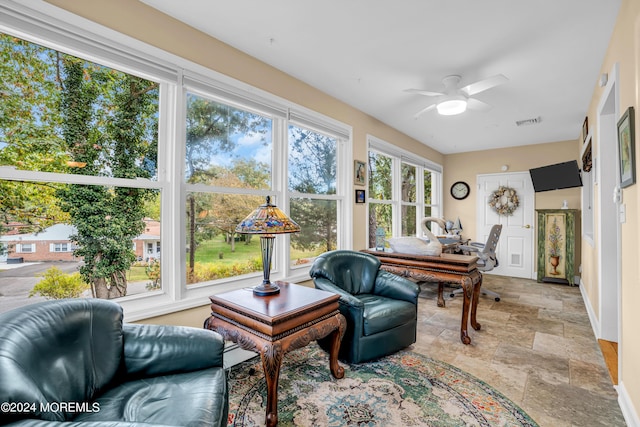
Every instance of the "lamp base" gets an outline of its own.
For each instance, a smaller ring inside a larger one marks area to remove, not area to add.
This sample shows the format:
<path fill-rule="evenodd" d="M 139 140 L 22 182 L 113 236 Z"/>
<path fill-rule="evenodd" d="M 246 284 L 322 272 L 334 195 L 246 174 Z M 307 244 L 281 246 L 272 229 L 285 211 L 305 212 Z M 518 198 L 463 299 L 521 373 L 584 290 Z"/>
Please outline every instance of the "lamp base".
<path fill-rule="evenodd" d="M 278 294 L 280 292 L 280 288 L 276 285 L 274 285 L 270 283 L 263 283 L 260 285 L 258 285 L 253 288 L 253 291 L 254 295 L 261 296 L 266 296 Z"/>

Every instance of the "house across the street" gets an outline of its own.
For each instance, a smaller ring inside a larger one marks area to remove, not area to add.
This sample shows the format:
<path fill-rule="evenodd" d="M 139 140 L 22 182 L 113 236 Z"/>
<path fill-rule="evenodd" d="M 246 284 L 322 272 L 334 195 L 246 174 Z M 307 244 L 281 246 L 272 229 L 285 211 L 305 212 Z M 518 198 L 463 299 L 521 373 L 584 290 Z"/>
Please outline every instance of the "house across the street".
<path fill-rule="evenodd" d="M 67 224 L 56 224 L 38 233 L 24 234 L 9 234 L 0 236 L 0 244 L 8 250 L 0 258 L 0 262 L 34 262 L 57 261 L 80 261 L 73 254 L 76 247 L 69 237 L 77 232 L 75 227 Z M 158 259 L 160 255 L 160 222 L 150 219 L 145 219 L 145 231 L 132 241 L 134 251 L 138 260 Z"/>

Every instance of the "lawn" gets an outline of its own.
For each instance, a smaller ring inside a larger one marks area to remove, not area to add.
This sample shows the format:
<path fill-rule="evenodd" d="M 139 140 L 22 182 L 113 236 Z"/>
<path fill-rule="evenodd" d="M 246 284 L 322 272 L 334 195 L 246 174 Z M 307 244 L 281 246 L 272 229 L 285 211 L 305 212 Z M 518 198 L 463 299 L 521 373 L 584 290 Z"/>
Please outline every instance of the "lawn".
<path fill-rule="evenodd" d="M 206 264 L 215 263 L 219 265 L 231 266 L 237 263 L 242 263 L 251 258 L 260 257 L 260 239 L 258 235 L 251 238 L 249 243 L 242 241 L 235 242 L 235 251 L 232 253 L 231 245 L 226 243 L 221 236 L 201 243 L 197 249 L 195 259 L 196 263 Z M 145 270 L 146 266 L 134 266 L 127 272 L 127 280 L 131 282 L 148 280 Z M 321 251 L 314 253 L 292 249 L 291 252 L 292 259 L 302 259 L 317 256 Z"/>

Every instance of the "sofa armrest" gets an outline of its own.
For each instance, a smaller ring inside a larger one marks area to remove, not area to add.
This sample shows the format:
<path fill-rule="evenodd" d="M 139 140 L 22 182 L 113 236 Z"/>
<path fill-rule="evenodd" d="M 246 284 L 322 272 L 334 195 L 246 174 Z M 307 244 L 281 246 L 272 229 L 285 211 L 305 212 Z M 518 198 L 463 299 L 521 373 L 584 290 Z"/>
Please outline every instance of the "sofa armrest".
<path fill-rule="evenodd" d="M 340 295 L 340 303 L 346 305 L 362 309 L 365 305 L 359 299 L 355 297 L 351 294 L 339 287 L 327 279 L 318 277 L 313 279 L 316 288 L 322 290 L 338 294 Z"/>
<path fill-rule="evenodd" d="M 190 327 L 140 324 L 124 324 L 123 328 L 124 338 L 124 365 L 126 374 L 137 376 L 151 376 L 193 371 L 213 367 L 223 367 L 223 359 L 224 341 L 221 335 L 214 331 Z"/>
<path fill-rule="evenodd" d="M 420 291 L 420 287 L 415 283 L 407 279 L 380 269 L 377 275 L 374 290 L 374 294 L 390 298 L 408 301 L 416 305 Z"/>

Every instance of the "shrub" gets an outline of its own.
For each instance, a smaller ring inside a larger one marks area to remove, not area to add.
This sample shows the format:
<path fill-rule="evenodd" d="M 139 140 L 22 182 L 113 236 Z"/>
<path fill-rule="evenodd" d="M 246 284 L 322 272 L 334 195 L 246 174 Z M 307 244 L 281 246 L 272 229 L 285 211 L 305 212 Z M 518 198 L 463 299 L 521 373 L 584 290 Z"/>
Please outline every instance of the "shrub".
<path fill-rule="evenodd" d="M 39 294 L 48 299 L 52 299 L 75 298 L 80 297 L 82 293 L 90 288 L 89 284 L 85 283 L 79 273 L 66 274 L 56 267 L 52 267 L 42 274 L 43 279 L 39 281 L 29 293 L 29 297 Z"/>
<path fill-rule="evenodd" d="M 258 271 L 262 271 L 262 265 L 261 258 L 257 257 L 243 262 L 239 262 L 232 265 L 217 265 L 213 263 L 205 263 L 195 262 L 194 271 L 193 277 L 189 278 L 189 283 L 195 283 L 237 276 Z"/>
<path fill-rule="evenodd" d="M 152 290 L 159 289 L 161 285 L 160 284 L 160 278 L 161 274 L 160 263 L 158 260 L 154 259 L 146 266 L 145 271 L 146 275 L 152 281 L 146 285 L 147 290 Z"/>

